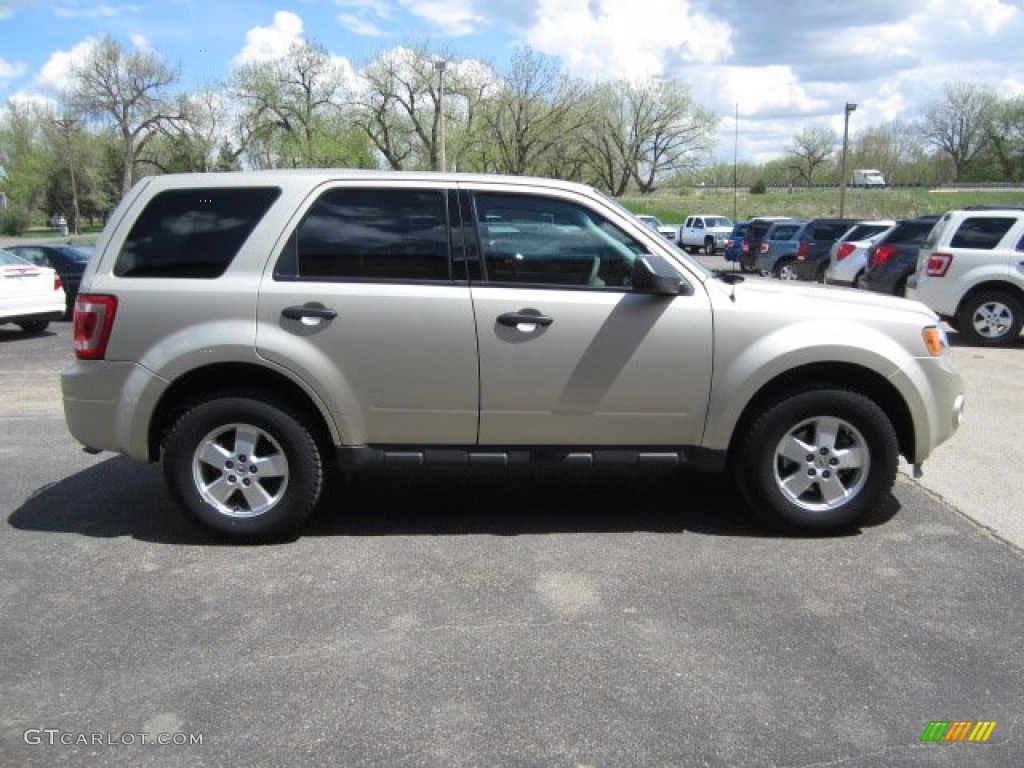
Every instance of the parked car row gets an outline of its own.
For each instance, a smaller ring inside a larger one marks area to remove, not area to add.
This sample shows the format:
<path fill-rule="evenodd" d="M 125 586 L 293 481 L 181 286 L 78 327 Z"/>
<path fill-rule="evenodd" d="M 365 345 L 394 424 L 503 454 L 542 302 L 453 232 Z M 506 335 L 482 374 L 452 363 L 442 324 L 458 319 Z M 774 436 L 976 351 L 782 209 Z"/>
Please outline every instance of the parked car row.
<path fill-rule="evenodd" d="M 726 260 L 736 262 L 741 270 L 782 279 L 812 281 L 920 299 L 974 344 L 1005 345 L 1017 343 L 1024 318 L 1024 208 L 977 206 L 963 210 L 899 220 L 865 220 L 828 218 L 805 221 L 784 217 L 757 217 L 735 224 L 724 252 Z"/>
<path fill-rule="evenodd" d="M 52 319 L 71 318 L 82 275 L 92 254 L 93 245 L 52 243 L 19 244 L 8 246 L 0 253 L 0 324 L 12 323 L 18 325 L 27 333 L 42 333 Z M 60 303 L 59 312 L 52 307 L 59 295 Z"/>

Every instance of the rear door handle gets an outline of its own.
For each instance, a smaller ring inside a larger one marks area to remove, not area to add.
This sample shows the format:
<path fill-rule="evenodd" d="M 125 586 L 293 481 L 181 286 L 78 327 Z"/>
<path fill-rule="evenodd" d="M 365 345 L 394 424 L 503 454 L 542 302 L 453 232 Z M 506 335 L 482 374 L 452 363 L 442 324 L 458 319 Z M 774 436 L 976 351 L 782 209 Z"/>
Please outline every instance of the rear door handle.
<path fill-rule="evenodd" d="M 508 326 L 517 326 L 523 324 L 529 324 L 543 326 L 550 326 L 553 322 L 553 318 L 543 315 L 538 315 L 527 313 L 519 313 L 514 312 L 502 314 L 497 317 L 497 323 Z"/>
<path fill-rule="evenodd" d="M 337 311 L 324 307 L 300 306 L 291 306 L 283 309 L 281 313 L 285 318 L 296 320 L 301 320 L 306 318 L 333 319 L 337 317 Z"/>

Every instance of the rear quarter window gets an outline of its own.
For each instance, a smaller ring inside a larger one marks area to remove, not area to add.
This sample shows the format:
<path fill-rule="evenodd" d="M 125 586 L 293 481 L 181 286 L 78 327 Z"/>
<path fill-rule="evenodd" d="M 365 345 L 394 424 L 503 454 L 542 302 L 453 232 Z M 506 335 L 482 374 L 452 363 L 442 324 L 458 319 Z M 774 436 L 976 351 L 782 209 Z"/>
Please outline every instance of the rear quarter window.
<path fill-rule="evenodd" d="M 279 195 L 281 189 L 265 187 L 225 188 L 178 189 L 160 192 L 151 199 L 132 226 L 116 260 L 114 274 L 119 277 L 191 278 L 210 279 L 218 277 L 224 273 L 245 241 Z"/>
<path fill-rule="evenodd" d="M 1015 224 L 1016 219 L 1008 217 L 972 217 L 964 220 L 950 242 L 950 247 L 981 250 L 991 250 L 997 247 L 1010 228 Z"/>

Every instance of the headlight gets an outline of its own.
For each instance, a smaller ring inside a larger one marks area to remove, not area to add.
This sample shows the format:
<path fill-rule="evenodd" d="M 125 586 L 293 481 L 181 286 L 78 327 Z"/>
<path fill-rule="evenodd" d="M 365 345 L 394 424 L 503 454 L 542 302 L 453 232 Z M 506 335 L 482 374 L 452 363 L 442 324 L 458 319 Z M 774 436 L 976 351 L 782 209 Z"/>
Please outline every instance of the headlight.
<path fill-rule="evenodd" d="M 949 349 L 949 344 L 947 336 L 944 330 L 937 326 L 927 326 L 922 331 L 922 336 L 927 350 L 930 355 L 938 357 L 947 353 Z"/>

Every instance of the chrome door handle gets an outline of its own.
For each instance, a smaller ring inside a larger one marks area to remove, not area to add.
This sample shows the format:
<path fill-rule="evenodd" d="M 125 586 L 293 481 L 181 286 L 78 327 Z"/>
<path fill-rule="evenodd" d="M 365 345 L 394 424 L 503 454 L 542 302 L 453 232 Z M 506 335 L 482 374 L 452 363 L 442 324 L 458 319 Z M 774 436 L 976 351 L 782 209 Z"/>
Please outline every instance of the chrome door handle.
<path fill-rule="evenodd" d="M 294 320 L 301 320 L 306 318 L 333 319 L 337 317 L 337 311 L 329 308 L 321 307 L 299 306 L 290 306 L 282 310 L 281 314 L 286 318 Z"/>

